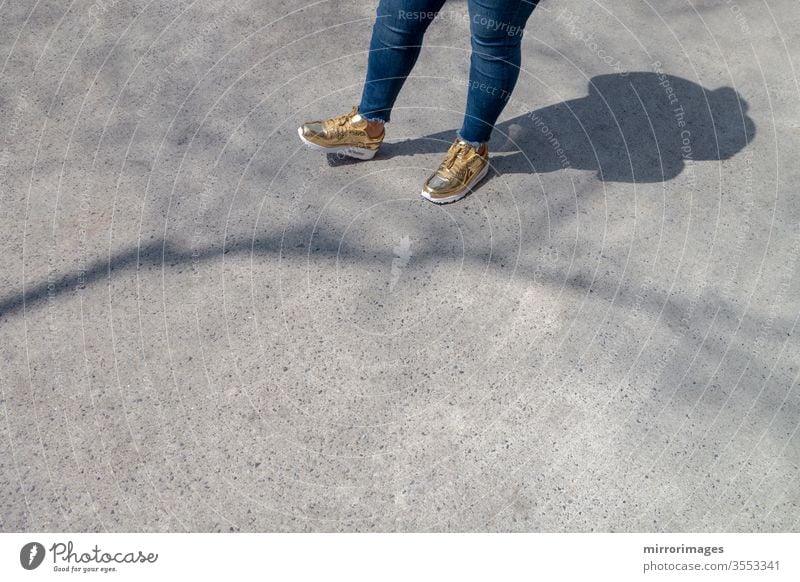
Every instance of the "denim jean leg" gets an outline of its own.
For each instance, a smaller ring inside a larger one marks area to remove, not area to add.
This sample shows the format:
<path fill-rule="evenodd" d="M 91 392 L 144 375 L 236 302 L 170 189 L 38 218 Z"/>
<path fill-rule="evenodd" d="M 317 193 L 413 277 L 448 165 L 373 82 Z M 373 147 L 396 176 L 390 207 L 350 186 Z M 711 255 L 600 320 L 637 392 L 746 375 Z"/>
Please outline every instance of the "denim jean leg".
<path fill-rule="evenodd" d="M 472 146 L 476 148 L 480 148 L 484 142 L 482 141 L 474 141 L 467 139 L 465 139 L 463 135 L 461 130 L 460 129 L 457 133 L 457 138 L 462 141 L 467 143 Z"/>
<path fill-rule="evenodd" d="M 465 116 L 459 136 L 463 140 L 474 143 L 488 142 L 495 124 L 510 97 L 518 78 L 521 61 L 521 42 L 525 25 L 539 0 L 469 0 L 471 39 L 472 50 Z"/>
<path fill-rule="evenodd" d="M 441 8 L 446 0 L 380 0 L 370 42 L 366 77 L 358 110 L 359 114 L 367 120 L 388 122 L 396 99 L 408 75 L 416 62 L 420 52 L 424 34 L 435 15 Z"/>

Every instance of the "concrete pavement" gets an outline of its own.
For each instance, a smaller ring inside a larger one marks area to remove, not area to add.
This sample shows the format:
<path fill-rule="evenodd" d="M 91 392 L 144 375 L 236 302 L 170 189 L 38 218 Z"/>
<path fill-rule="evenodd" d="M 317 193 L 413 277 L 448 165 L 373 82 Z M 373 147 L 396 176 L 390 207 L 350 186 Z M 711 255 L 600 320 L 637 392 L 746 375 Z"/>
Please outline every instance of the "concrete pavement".
<path fill-rule="evenodd" d="M 77 0 L 0 5 L 0 241 L 0 531 L 800 531 L 800 407 L 798 331 L 800 230 L 797 60 L 800 14 L 795 1 L 606 2 L 543 1 L 528 23 L 520 82 L 491 142 L 493 170 L 478 190 L 457 204 L 436 206 L 419 198 L 420 183 L 439 162 L 461 122 L 469 52 L 467 3 L 451 0 L 429 31 L 420 60 L 399 99 L 382 151 L 369 163 L 325 157 L 303 149 L 294 130 L 301 121 L 343 113 L 358 101 L 375 2 L 242 0 L 224 2 Z"/>

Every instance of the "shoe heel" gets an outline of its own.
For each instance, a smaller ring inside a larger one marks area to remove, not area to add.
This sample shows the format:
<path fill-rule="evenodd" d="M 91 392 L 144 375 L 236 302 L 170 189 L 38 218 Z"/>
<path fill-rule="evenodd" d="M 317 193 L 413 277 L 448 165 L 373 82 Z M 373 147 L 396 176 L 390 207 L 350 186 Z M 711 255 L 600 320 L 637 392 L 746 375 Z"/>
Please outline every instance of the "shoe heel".
<path fill-rule="evenodd" d="M 373 158 L 377 153 L 377 149 L 355 148 L 348 148 L 342 152 L 344 155 L 355 158 L 361 160 L 369 160 Z"/>

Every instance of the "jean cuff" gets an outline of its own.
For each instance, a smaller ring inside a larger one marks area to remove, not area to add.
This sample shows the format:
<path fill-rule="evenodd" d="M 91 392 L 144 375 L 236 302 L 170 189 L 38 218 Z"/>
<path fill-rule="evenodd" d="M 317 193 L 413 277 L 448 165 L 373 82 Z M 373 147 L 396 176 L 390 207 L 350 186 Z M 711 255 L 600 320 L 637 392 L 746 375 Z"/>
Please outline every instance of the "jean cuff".
<path fill-rule="evenodd" d="M 466 143 L 478 149 L 486 142 L 471 141 L 463 138 L 460 131 L 458 131 L 457 134 L 457 138 Z"/>
<path fill-rule="evenodd" d="M 377 112 L 373 111 L 371 114 L 367 115 L 362 114 L 362 110 L 360 105 L 357 110 L 358 114 L 364 119 L 369 122 L 376 123 L 387 123 L 389 120 L 389 112 Z"/>

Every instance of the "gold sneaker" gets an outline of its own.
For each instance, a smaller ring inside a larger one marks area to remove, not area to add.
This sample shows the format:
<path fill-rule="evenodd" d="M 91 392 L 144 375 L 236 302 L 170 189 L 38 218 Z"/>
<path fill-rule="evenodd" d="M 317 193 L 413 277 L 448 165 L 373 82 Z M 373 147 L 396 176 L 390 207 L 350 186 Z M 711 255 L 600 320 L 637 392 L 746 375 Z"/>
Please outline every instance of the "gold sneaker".
<path fill-rule="evenodd" d="M 462 198 L 487 174 L 489 168 L 488 159 L 488 146 L 484 144 L 481 148 L 477 148 L 457 138 L 446 153 L 445 158 L 435 173 L 430 176 L 423 185 L 421 196 L 435 203 L 446 203 L 453 202 Z"/>
<path fill-rule="evenodd" d="M 358 121 L 353 121 L 353 117 L 357 115 L 358 109 L 355 105 L 350 113 L 321 121 L 312 121 L 304 123 L 298 130 L 299 137 L 310 149 L 330 153 L 341 152 L 348 156 L 363 160 L 368 160 L 374 157 L 385 136 L 385 130 L 376 138 L 372 138 L 366 133 L 367 121 L 360 117 Z"/>

